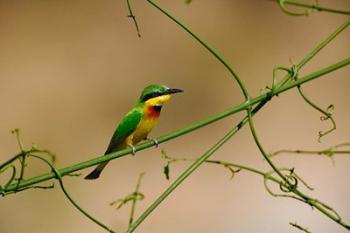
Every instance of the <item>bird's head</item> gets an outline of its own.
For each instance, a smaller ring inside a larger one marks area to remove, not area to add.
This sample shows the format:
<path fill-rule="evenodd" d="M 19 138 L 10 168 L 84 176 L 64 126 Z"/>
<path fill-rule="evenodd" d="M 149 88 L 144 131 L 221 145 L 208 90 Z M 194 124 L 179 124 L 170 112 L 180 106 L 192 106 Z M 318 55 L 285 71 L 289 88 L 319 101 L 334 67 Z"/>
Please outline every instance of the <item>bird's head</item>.
<path fill-rule="evenodd" d="M 141 103 L 146 103 L 147 105 L 156 106 L 160 106 L 160 107 L 170 99 L 172 94 L 183 92 L 183 90 L 174 88 L 170 88 L 164 85 L 158 84 L 151 84 L 144 89 L 139 99 L 140 104 Z"/>

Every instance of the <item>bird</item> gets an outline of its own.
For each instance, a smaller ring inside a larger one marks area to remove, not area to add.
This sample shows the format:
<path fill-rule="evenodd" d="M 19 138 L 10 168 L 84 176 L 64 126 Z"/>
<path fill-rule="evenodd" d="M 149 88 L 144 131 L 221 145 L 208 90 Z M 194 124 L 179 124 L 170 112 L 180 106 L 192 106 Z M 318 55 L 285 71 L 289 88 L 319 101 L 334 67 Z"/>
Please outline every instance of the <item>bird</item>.
<path fill-rule="evenodd" d="M 175 88 L 170 88 L 161 84 L 152 84 L 144 88 L 136 104 L 123 118 L 116 129 L 104 154 L 105 155 L 109 154 L 109 153 L 130 147 L 132 150 L 132 154 L 135 155 L 136 151 L 134 145 L 144 140 L 149 140 L 148 135 L 157 123 L 162 108 L 165 103 L 168 102 L 172 94 L 183 92 L 183 90 Z M 100 164 L 90 173 L 84 178 L 88 180 L 98 179 L 102 171 L 105 168 L 109 161 L 107 161 Z M 154 141 L 154 145 L 158 146 L 158 141 L 154 139 L 149 139 Z"/>

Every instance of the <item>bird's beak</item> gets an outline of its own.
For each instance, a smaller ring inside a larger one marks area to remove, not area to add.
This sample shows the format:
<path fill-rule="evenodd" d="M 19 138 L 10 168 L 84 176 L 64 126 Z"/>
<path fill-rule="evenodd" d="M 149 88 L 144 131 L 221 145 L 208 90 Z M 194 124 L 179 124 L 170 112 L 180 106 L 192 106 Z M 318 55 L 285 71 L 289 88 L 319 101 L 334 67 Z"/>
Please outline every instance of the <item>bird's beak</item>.
<path fill-rule="evenodd" d="M 174 88 L 171 88 L 167 90 L 166 89 L 165 94 L 171 94 L 183 92 L 183 90 Z"/>

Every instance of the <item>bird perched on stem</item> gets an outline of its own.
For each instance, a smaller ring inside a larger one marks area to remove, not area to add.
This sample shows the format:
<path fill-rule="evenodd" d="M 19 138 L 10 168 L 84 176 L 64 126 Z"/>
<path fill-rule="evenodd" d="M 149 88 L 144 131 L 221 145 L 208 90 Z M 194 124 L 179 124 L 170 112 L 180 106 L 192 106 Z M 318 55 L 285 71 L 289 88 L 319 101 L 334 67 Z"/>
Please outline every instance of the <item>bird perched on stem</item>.
<path fill-rule="evenodd" d="M 170 88 L 164 85 L 157 84 L 153 84 L 146 87 L 143 91 L 137 103 L 124 117 L 119 124 L 111 139 L 108 147 L 105 153 L 105 155 L 118 150 L 124 149 L 129 146 L 132 150 L 133 156 L 136 152 L 134 145 L 141 141 L 148 139 L 147 136 L 156 124 L 158 120 L 163 105 L 171 98 L 171 94 L 182 92 L 184 91 L 180 89 Z M 107 161 L 100 164 L 89 174 L 84 179 L 97 179 L 102 171 L 109 161 Z M 156 146 L 158 145 L 158 141 L 153 140 Z"/>

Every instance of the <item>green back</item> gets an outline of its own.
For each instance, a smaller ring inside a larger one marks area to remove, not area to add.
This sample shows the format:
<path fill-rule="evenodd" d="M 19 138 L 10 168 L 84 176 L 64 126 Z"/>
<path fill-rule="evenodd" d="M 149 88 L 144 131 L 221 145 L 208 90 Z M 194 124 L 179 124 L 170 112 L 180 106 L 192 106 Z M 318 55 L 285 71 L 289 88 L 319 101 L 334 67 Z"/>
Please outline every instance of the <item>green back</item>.
<path fill-rule="evenodd" d="M 142 112 L 142 108 L 143 104 L 137 104 L 134 108 L 127 113 L 121 121 L 113 135 L 109 145 L 105 153 L 106 154 L 110 153 L 116 149 L 119 145 L 122 142 L 132 133 L 134 132 L 137 126 L 141 120 L 143 114 Z"/>

